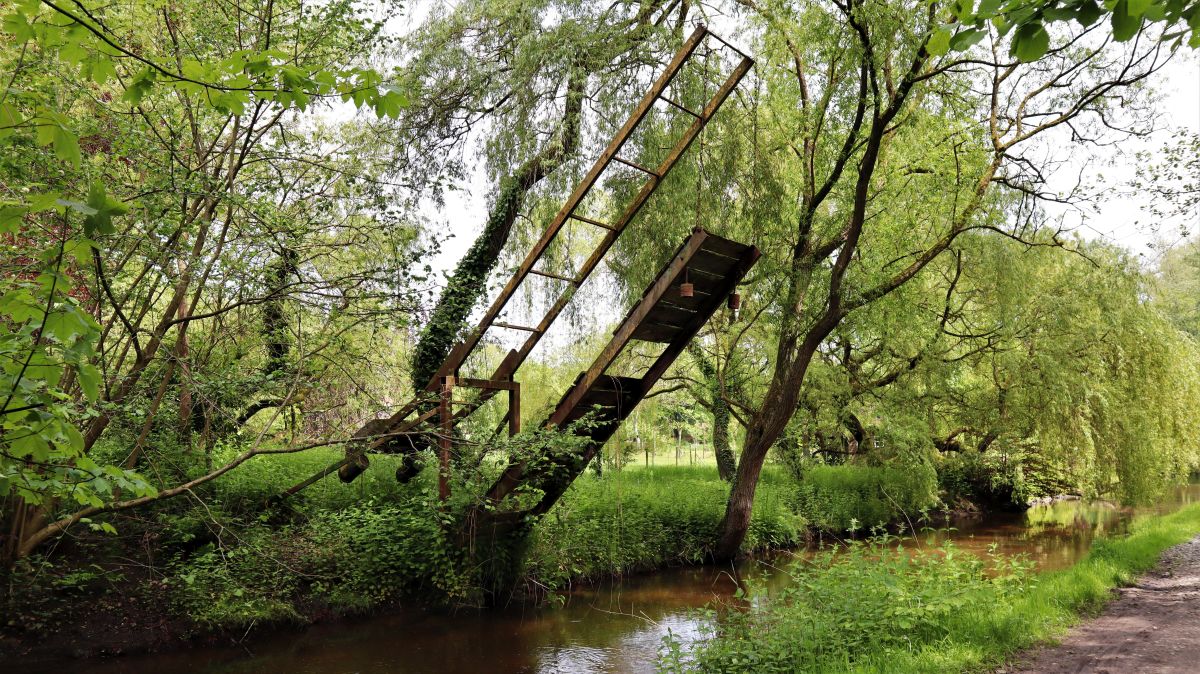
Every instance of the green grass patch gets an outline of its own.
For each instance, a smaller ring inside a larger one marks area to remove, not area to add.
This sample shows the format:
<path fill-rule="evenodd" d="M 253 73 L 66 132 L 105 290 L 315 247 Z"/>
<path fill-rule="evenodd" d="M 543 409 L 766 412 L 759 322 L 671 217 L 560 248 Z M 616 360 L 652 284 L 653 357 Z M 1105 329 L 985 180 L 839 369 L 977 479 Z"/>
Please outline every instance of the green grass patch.
<path fill-rule="evenodd" d="M 717 479 L 715 467 L 647 467 L 606 473 L 601 479 L 589 474 L 578 479 L 555 508 L 535 526 L 527 560 L 527 576 L 549 587 L 560 587 L 573 578 L 592 579 L 703 561 L 711 552 L 725 508 L 729 485 Z M 767 472 L 757 490 L 751 526 L 744 548 L 789 547 L 805 542 L 806 520 L 795 512 L 793 487 L 774 471 Z"/>
<path fill-rule="evenodd" d="M 854 545 L 849 551 L 811 563 L 802 561 L 791 569 L 796 581 L 776 597 L 758 599 L 751 608 L 709 615 L 717 629 L 690 654 L 679 644 L 668 640 L 659 666 L 665 671 L 754 672 L 955 672 L 988 670 L 1016 652 L 1060 636 L 1070 626 L 1099 610 L 1108 600 L 1114 587 L 1127 584 L 1155 565 L 1163 550 L 1200 534 L 1200 504 L 1170 514 L 1136 521 L 1127 537 L 1097 540 L 1086 558 L 1070 569 L 1041 575 L 1032 574 L 1019 563 L 996 557 L 986 561 L 946 548 L 914 554 L 876 544 Z"/>
<path fill-rule="evenodd" d="M 229 628 L 258 623 L 308 619 L 310 615 L 359 613 L 407 600 L 438 604 L 479 602 L 483 578 L 477 577 L 483 560 L 467 560 L 454 533 L 453 516 L 442 512 L 435 495 L 435 472 L 426 470 L 409 486 L 395 483 L 395 461 L 373 458 L 369 471 L 349 486 L 328 477 L 287 502 L 288 509 L 265 512 L 260 507 L 268 498 L 329 464 L 338 455 L 320 451 L 301 456 L 266 457 L 218 484 L 207 505 L 160 514 L 164 539 L 174 552 L 169 581 L 180 610 L 205 627 Z M 711 465 L 613 470 L 598 478 L 589 472 L 576 481 L 553 510 L 534 525 L 518 573 L 533 586 L 558 590 L 579 579 L 597 579 L 703 560 L 710 550 L 724 511 L 728 489 Z M 758 491 L 747 547 L 792 546 L 804 542 L 806 521 L 795 512 L 794 486 L 780 473 L 768 470 Z"/>
<path fill-rule="evenodd" d="M 797 509 L 816 526 L 827 531 L 851 531 L 882 526 L 904 520 L 906 514 L 914 519 L 938 504 L 936 475 L 930 466 L 916 466 L 909 468 L 874 467 L 851 465 L 815 466 L 803 471 L 796 489 Z"/>

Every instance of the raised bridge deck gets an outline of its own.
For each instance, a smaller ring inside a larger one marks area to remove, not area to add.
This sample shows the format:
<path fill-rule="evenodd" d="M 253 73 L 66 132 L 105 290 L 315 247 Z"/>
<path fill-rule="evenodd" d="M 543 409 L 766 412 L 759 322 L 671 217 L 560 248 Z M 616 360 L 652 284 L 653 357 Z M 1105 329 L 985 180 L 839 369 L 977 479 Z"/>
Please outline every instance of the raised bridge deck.
<path fill-rule="evenodd" d="M 698 228 L 688 237 L 615 330 L 610 341 L 590 367 L 580 374 L 564 395 L 547 421 L 548 426 L 566 427 L 592 413 L 591 423 L 575 431 L 587 437 L 589 441 L 578 455 L 562 457 L 532 472 L 525 463 L 511 463 L 488 491 L 487 498 L 496 504 L 522 483 L 528 483 L 543 491 L 542 500 L 522 514 L 540 515 L 548 510 L 649 391 L 734 290 L 759 257 L 759 249 L 717 236 Z M 631 341 L 655 342 L 667 345 L 639 377 L 608 375 L 606 371 Z M 692 285 L 691 297 L 684 296 L 680 286 L 686 282 Z"/>

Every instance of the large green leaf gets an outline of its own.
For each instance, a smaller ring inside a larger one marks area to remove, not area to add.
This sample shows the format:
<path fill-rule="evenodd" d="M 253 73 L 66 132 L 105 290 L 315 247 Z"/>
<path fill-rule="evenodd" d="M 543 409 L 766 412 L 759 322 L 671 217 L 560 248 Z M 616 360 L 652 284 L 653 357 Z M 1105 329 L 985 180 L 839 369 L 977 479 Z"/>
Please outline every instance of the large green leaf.
<path fill-rule="evenodd" d="M 947 27 L 943 26 L 935 30 L 931 35 L 926 46 L 928 52 L 935 56 L 941 56 L 949 52 L 952 36 L 950 31 Z"/>
<path fill-rule="evenodd" d="M 1134 16 L 1129 13 L 1128 0 L 1119 0 L 1112 11 L 1111 18 L 1114 39 L 1119 42 L 1124 42 L 1133 38 L 1138 32 L 1141 26 L 1142 20 L 1140 16 Z"/>
<path fill-rule="evenodd" d="M 1049 46 L 1049 35 L 1042 23 L 1028 23 L 1020 27 L 1014 35 L 1011 49 L 1011 53 L 1021 61 L 1026 63 L 1036 61 L 1047 53 Z"/>

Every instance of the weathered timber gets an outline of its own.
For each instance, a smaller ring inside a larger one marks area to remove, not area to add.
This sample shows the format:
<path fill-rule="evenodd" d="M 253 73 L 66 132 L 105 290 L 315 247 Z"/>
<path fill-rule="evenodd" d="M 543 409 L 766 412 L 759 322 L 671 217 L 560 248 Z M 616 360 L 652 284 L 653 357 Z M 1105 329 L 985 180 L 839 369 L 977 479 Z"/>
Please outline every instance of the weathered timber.
<path fill-rule="evenodd" d="M 520 516 L 546 513 L 648 392 L 735 288 L 759 257 L 757 248 L 727 240 L 697 228 L 681 246 L 616 329 L 612 338 L 593 363 L 564 395 L 545 425 L 566 428 L 591 413 L 591 422 L 573 430 L 589 439 L 585 449 L 578 454 L 550 458 L 549 464 L 534 469 L 527 462 L 514 462 L 507 467 L 489 490 L 486 499 L 494 508 L 521 485 L 542 491 L 542 499 Z M 646 320 L 665 306 L 664 311 L 676 311 L 684 320 L 671 326 L 656 324 L 652 341 L 665 342 L 667 347 L 640 377 L 614 376 L 605 372 L 632 340 L 647 340 Z M 697 259 L 712 270 L 721 274 L 719 282 L 710 284 L 708 295 L 696 298 L 695 311 L 687 312 L 674 307 L 683 278 L 693 279 L 692 262 Z M 514 515 L 501 511 L 498 517 L 511 519 Z M 714 267 L 714 259 L 724 260 L 722 268 Z M 489 515 L 476 514 L 475 520 Z"/>
<path fill-rule="evenodd" d="M 570 301 L 576 289 L 585 282 L 615 242 L 751 68 L 754 61 L 735 49 L 742 57 L 698 113 L 682 107 L 665 95 L 669 86 L 706 38 L 713 35 L 702 24 L 690 35 L 635 108 L 633 112 L 564 203 L 477 325 L 449 354 L 424 387 L 425 394 L 383 421 L 382 429 L 389 434 L 412 433 L 441 410 L 440 391 L 446 377 L 455 377 L 490 328 L 523 330 L 530 334 L 519 349 L 514 350 L 487 380 L 509 381 Z M 659 98 L 694 117 L 657 166 L 647 167 L 618 155 L 640 123 L 648 116 Z M 624 206 L 617 219 L 608 224 L 575 212 L 613 161 L 624 164 L 649 174 L 645 183 Z M 600 227 L 606 231 L 573 278 L 533 269 L 570 218 Z M 497 320 L 528 275 L 569 280 L 568 284 L 535 326 L 517 325 Z M 338 476 L 347 483 L 365 470 L 368 451 L 400 451 L 406 458 L 396 477 L 404 482 L 419 470 L 414 458 L 419 447 L 443 443 L 448 435 L 443 428 L 438 443 L 409 440 L 391 443 L 376 441 L 365 447 L 360 444 L 347 447 L 347 459 L 339 462 Z M 500 389 L 485 388 L 473 401 L 449 412 L 452 427 L 493 397 Z M 697 283 L 698 293 L 679 306 L 684 312 L 697 312 L 714 298 L 712 284 Z M 740 244 L 716 242 L 705 252 L 730 259 L 730 251 L 741 251 Z M 519 427 L 519 416 L 511 409 L 519 404 L 519 398 L 510 394 L 510 408 L 507 418 L 511 427 Z M 695 267 L 699 277 L 713 276 L 711 263 Z"/>

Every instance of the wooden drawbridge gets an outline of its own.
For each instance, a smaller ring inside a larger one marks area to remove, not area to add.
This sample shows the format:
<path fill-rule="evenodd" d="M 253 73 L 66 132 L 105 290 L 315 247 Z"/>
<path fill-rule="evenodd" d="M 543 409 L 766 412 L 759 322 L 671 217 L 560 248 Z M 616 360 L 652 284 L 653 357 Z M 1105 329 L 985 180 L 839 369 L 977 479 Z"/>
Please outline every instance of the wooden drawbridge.
<path fill-rule="evenodd" d="M 716 236 L 698 228 L 686 240 L 614 331 L 611 340 L 589 368 L 578 376 L 546 422 L 546 426 L 564 427 L 589 417 L 577 432 L 588 437 L 582 452 L 555 458 L 533 469 L 522 462 L 511 463 L 488 491 L 487 500 L 496 504 L 524 482 L 534 482 L 543 495 L 536 505 L 520 515 L 539 515 L 547 512 L 634 408 L 646 395 L 704 325 L 726 300 L 759 257 L 759 249 Z M 639 377 L 608 375 L 606 371 L 631 341 L 662 343 L 665 347 Z"/>
<path fill-rule="evenodd" d="M 439 489 L 444 498 L 448 493 L 450 438 L 454 426 L 500 392 L 508 394 L 507 424 L 512 435 L 520 431 L 520 386 L 513 376 L 623 232 L 753 65 L 753 60 L 701 25 L 689 36 L 549 224 L 477 325 L 452 351 L 418 397 L 387 418 L 373 423 L 365 441 L 348 445 L 346 458 L 289 490 L 291 494 L 336 470 L 343 481 L 350 482 L 366 469 L 368 452 L 414 451 L 411 446 L 398 448 L 397 438 L 429 429 L 437 434 L 441 466 Z M 612 340 L 589 370 L 568 390 L 547 423 L 558 426 L 570 424 L 598 405 L 598 422 L 591 427 L 592 448 L 568 463 L 589 460 L 727 297 L 758 256 L 758 250 L 697 230 L 690 236 L 618 328 Z M 702 105 L 689 106 L 668 94 L 674 81 L 710 38 L 720 45 L 706 50 L 727 49 L 737 55 L 731 71 Z M 656 108 L 691 120 L 660 160 L 650 165 L 622 154 L 629 140 Z M 604 233 L 575 272 L 562 275 L 538 265 L 565 226 L 574 222 L 597 228 Z M 582 205 L 608 168 L 619 167 L 645 176 L 644 181 L 626 202 L 610 209 L 621 214 L 608 223 L 588 212 Z M 519 288 L 533 276 L 559 285 L 558 295 L 538 322 L 526 326 L 497 320 Z M 519 331 L 528 334 L 521 346 L 508 352 L 488 379 L 458 377 L 459 371 L 490 330 Z M 603 373 L 631 339 L 663 343 L 666 348 L 640 378 L 612 377 Z M 509 465 L 487 496 L 497 502 L 532 475 L 527 465 Z M 480 388 L 480 394 L 467 404 L 452 409 L 455 387 Z M 562 492 L 547 493 L 536 509 L 544 513 Z M 677 290 L 682 278 L 690 281 L 695 294 L 684 299 Z"/>

